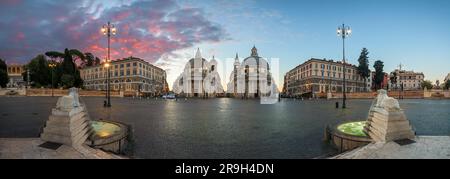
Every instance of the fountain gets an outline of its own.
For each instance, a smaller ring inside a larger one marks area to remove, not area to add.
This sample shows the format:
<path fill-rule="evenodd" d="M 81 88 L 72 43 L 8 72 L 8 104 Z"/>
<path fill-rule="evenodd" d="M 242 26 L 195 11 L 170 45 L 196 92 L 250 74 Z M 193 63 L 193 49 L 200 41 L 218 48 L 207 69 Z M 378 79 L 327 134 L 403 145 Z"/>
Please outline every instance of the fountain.
<path fill-rule="evenodd" d="M 68 145 L 70 146 L 77 147 L 83 145 L 86 140 L 89 136 L 90 129 L 88 115 L 85 106 L 80 104 L 79 99 L 78 92 L 76 88 L 71 88 L 69 95 L 61 97 L 58 99 L 56 107 L 52 109 L 52 112 L 41 135 L 41 139 L 44 141 Z"/>
<path fill-rule="evenodd" d="M 388 97 L 386 90 L 379 90 L 378 95 L 370 109 L 366 126 L 365 125 L 364 131 L 376 142 L 387 142 L 396 140 L 409 139 L 415 139 L 415 134 L 410 124 L 405 115 L 403 110 L 401 109 L 397 100 L 391 97 Z"/>
<path fill-rule="evenodd" d="M 366 124 L 366 121 L 359 121 L 355 122 L 349 122 L 336 125 L 332 127 L 327 127 L 326 132 L 325 140 L 330 142 L 341 152 L 349 150 L 363 146 L 368 144 L 372 142 L 369 136 L 364 132 L 364 128 Z"/>
<path fill-rule="evenodd" d="M 374 100 L 369 110 L 368 117 L 366 121 L 351 122 L 337 125 L 332 128 L 327 127 L 326 132 L 326 140 L 330 141 L 342 152 L 366 145 L 372 142 L 386 142 L 405 139 L 414 139 L 415 137 L 414 132 L 402 109 L 401 109 L 397 100 L 391 97 L 388 97 L 386 90 L 379 90 L 378 95 Z"/>
<path fill-rule="evenodd" d="M 58 99 L 56 107 L 52 109 L 52 114 L 50 115 L 41 135 L 41 140 L 48 142 L 63 144 L 76 148 L 85 145 L 98 149 L 115 153 L 122 153 L 126 147 L 127 143 L 128 129 L 126 125 L 120 123 L 109 121 L 91 121 L 85 106 L 79 100 L 78 89 L 74 88 L 71 88 L 68 96 L 63 96 Z"/>
<path fill-rule="evenodd" d="M 128 143 L 127 136 L 128 138 L 128 127 L 124 124 L 116 122 L 108 121 L 91 121 L 91 124 L 93 131 L 89 139 L 89 146 L 111 152 L 116 153 L 123 153 Z"/>

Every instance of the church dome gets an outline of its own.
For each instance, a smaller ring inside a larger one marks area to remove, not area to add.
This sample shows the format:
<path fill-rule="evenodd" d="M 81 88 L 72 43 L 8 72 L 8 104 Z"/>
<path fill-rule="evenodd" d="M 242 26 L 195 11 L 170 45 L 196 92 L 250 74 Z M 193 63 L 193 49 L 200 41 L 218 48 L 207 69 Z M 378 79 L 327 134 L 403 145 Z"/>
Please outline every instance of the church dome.
<path fill-rule="evenodd" d="M 244 59 L 242 65 L 247 65 L 252 66 L 256 65 L 261 64 L 264 66 L 268 66 L 268 62 L 264 59 L 263 58 L 258 56 L 257 48 L 254 45 L 253 48 L 251 50 L 251 56 Z"/>

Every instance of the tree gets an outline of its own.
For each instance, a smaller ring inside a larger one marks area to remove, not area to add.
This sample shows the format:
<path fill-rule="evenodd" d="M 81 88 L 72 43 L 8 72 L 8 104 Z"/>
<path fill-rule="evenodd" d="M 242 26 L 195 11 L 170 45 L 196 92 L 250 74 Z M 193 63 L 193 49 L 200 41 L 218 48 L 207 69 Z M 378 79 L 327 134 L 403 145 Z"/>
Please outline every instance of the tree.
<path fill-rule="evenodd" d="M 66 88 L 74 86 L 75 80 L 73 76 L 68 74 L 63 74 L 61 78 L 61 81 L 65 88 L 66 86 Z"/>
<path fill-rule="evenodd" d="M 59 59 L 57 58 L 62 59 L 64 58 L 64 53 L 53 51 L 48 51 L 50 52 L 46 52 L 45 55 L 53 59 Z"/>
<path fill-rule="evenodd" d="M 391 84 L 394 85 L 394 83 L 397 87 L 397 72 L 396 71 L 392 73 L 390 77 Z"/>
<path fill-rule="evenodd" d="M 448 80 L 444 83 L 443 87 L 444 86 L 443 88 L 446 90 L 449 90 L 450 88 L 450 80 Z"/>
<path fill-rule="evenodd" d="M 0 60 L 0 87 L 5 88 L 9 81 L 9 79 L 7 71 L 7 65 L 1 58 Z"/>
<path fill-rule="evenodd" d="M 70 56 L 73 58 L 71 58 L 74 64 L 78 64 L 77 63 L 81 65 L 86 63 L 86 56 L 80 51 L 76 49 L 70 49 L 70 50 L 66 48 L 64 51 L 65 52 L 50 51 L 45 53 L 45 55 L 51 58 L 56 59 L 63 59 L 67 57 L 65 56 Z"/>
<path fill-rule="evenodd" d="M 61 86 L 66 87 L 64 88 L 77 87 L 81 87 L 83 84 L 78 67 L 77 63 L 80 65 L 85 65 L 86 63 L 86 58 L 85 54 L 84 54 L 78 50 L 74 49 L 69 49 L 65 48 L 64 53 L 52 51 L 47 52 L 46 55 L 53 58 L 62 58 L 63 60 L 57 69 L 57 75 L 59 79 L 60 77 Z"/>
<path fill-rule="evenodd" d="M 51 70 L 49 66 L 47 65 L 49 64 L 47 60 L 44 55 L 41 54 L 32 59 L 26 66 L 25 64 L 25 71 L 26 71 L 29 70 L 31 79 L 29 81 L 33 83 L 31 84 L 36 87 L 47 86 L 51 84 Z M 25 72 L 21 75 L 23 76 L 25 80 L 28 80 L 28 76 L 26 72 Z"/>
<path fill-rule="evenodd" d="M 74 63 L 77 64 L 78 62 L 78 65 L 83 66 L 86 62 L 86 58 L 84 54 L 80 51 L 75 49 L 71 49 L 70 48 L 69 53 L 72 57 Z"/>
<path fill-rule="evenodd" d="M 97 57 L 95 59 L 95 65 L 100 65 L 101 64 L 101 60 Z"/>
<path fill-rule="evenodd" d="M 85 53 L 86 62 L 86 66 L 88 67 L 96 65 L 95 64 L 95 56 L 91 53 Z"/>
<path fill-rule="evenodd" d="M 426 80 L 421 83 L 422 89 L 428 88 L 426 89 L 432 89 L 433 86 L 431 81 L 427 80 Z"/>
<path fill-rule="evenodd" d="M 375 74 L 374 79 L 375 87 L 377 90 L 381 88 L 381 84 L 383 83 L 384 79 L 384 74 L 383 70 L 384 66 L 383 62 L 379 60 L 375 61 L 373 68 L 374 67 L 375 69 Z"/>
<path fill-rule="evenodd" d="M 365 48 L 363 48 L 360 55 L 359 60 L 358 58 L 359 66 L 357 68 L 358 73 L 364 80 L 364 84 L 366 84 L 366 81 L 368 77 L 369 77 L 371 72 L 370 73 L 369 64 L 369 59 L 368 55 L 369 53 L 367 49 Z"/>

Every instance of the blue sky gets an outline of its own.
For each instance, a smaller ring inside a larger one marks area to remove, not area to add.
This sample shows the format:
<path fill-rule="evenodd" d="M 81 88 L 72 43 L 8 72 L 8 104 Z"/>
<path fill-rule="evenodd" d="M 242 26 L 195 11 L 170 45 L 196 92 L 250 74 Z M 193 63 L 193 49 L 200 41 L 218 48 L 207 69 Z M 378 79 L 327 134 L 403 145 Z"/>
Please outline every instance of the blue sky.
<path fill-rule="evenodd" d="M 250 50 L 254 44 L 258 48 L 260 56 L 280 59 L 280 72 L 277 84 L 281 87 L 282 83 L 281 79 L 286 72 L 310 58 L 342 59 L 342 42 L 336 35 L 336 28 L 344 22 L 354 30 L 352 36 L 346 41 L 347 57 L 350 63 L 357 64 L 357 59 L 362 48 L 367 47 L 370 53 L 370 67 L 376 59 L 385 62 L 385 71 L 389 72 L 395 69 L 399 63 L 404 64 L 404 69 L 424 72 L 427 80 L 442 80 L 450 70 L 450 5 L 450 0 L 349 0 L 344 1 L 322 0 L 309 1 L 297 0 L 140 0 L 57 1 L 45 0 L 40 1 L 6 0 L 0 2 L 0 42 L 0 58 L 13 62 L 23 63 L 40 53 L 50 50 L 62 50 L 66 48 L 75 48 L 91 52 L 100 57 L 105 56 L 105 40 L 98 32 L 98 28 L 109 20 L 117 25 L 119 32 L 113 45 L 113 57 L 120 58 L 132 55 L 142 58 L 167 70 L 169 85 L 180 74 L 185 62 L 194 56 L 196 48 L 200 48 L 204 57 L 209 58 L 213 55 L 218 59 L 223 60 L 234 57 L 237 52 L 242 59 L 250 55 Z M 229 74 L 222 74 L 223 83 L 227 82 Z"/>
<path fill-rule="evenodd" d="M 335 1 L 328 0 L 307 1 L 283 1 L 261 0 L 252 2 L 247 1 L 252 8 L 241 8 L 242 12 L 251 9 L 256 10 L 249 15 L 236 18 L 228 18 L 225 14 L 215 18 L 224 20 L 223 24 L 235 42 L 221 46 L 223 55 L 232 54 L 235 50 L 244 56 L 248 56 L 250 47 L 254 44 L 258 47 L 260 54 L 265 57 L 280 57 L 280 70 L 283 74 L 297 65 L 312 57 L 342 60 L 342 43 L 335 33 L 336 27 L 344 22 L 352 28 L 353 34 L 346 42 L 347 59 L 353 64 L 357 64 L 357 59 L 362 48 L 365 47 L 369 49 L 371 67 L 375 60 L 382 60 L 385 65 L 385 71 L 391 72 L 402 62 L 404 69 L 424 72 L 428 80 L 434 81 L 438 79 L 442 81 L 446 74 L 450 72 L 450 10 L 450 1 L 440 0 L 429 1 L 421 0 L 395 0 L 391 1 L 373 0 Z M 262 16 L 267 18 L 261 19 L 256 14 L 267 14 Z M 269 18 L 268 14 L 273 14 Z"/>

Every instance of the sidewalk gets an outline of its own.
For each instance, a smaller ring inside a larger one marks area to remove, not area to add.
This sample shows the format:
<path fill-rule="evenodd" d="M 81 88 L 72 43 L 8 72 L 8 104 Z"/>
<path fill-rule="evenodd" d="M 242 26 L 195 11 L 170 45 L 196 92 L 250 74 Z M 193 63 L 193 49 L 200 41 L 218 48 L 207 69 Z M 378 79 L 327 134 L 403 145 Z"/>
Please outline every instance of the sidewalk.
<path fill-rule="evenodd" d="M 63 145 L 55 150 L 40 147 L 38 146 L 45 142 L 38 138 L 0 138 L 0 159 L 126 159 L 123 157 L 112 154 L 107 153 L 97 149 L 93 149 L 87 146 L 82 146 L 76 149 L 70 146 Z"/>
<path fill-rule="evenodd" d="M 332 157 L 330 159 L 450 159 L 450 136 L 417 136 L 415 140 L 413 140 L 417 142 L 412 144 L 402 146 L 394 142 L 382 143 L 373 143 L 363 147 Z"/>

